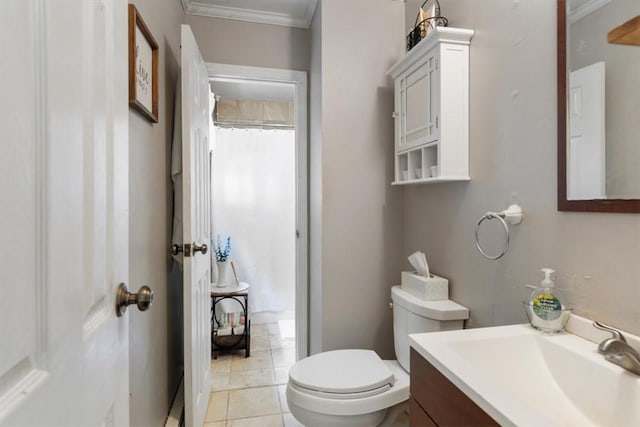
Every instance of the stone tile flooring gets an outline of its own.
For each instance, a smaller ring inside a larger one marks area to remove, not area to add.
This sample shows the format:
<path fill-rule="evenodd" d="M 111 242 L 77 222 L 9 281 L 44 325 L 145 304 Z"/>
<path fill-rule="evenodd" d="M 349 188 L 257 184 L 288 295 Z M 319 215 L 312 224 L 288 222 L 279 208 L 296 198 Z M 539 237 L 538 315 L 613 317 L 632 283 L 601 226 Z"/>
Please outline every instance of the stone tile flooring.
<path fill-rule="evenodd" d="M 277 323 L 251 324 L 251 357 L 245 358 L 243 350 L 230 353 L 220 353 L 217 359 L 211 361 L 212 373 L 212 391 L 205 420 L 205 427 L 296 427 L 301 426 L 290 413 L 287 405 L 285 393 L 289 370 L 295 361 L 295 339 L 282 337 Z"/>

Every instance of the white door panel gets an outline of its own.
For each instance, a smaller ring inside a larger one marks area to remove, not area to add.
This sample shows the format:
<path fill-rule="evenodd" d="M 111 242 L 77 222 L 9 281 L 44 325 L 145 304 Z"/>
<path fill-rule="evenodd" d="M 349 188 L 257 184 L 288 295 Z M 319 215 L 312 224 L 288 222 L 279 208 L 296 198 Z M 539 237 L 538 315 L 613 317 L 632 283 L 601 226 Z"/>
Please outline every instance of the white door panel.
<path fill-rule="evenodd" d="M 569 111 L 570 115 L 570 144 L 568 148 L 567 171 L 569 200 L 598 199 L 606 198 L 605 143 L 605 62 L 599 62 L 570 73 Z"/>
<path fill-rule="evenodd" d="M 0 51 L 4 53 L 0 73 L 0 195 L 0 248 L 1 294 L 9 297 L 0 299 L 0 426 L 52 425 L 128 425 L 128 322 L 115 316 L 115 296 L 117 284 L 128 280 L 128 123 L 126 58 L 127 38 L 126 0 L 84 1 L 80 0 L 1 0 L 0 5 Z"/>
<path fill-rule="evenodd" d="M 192 250 L 195 245 L 210 244 L 210 191 L 209 168 L 209 92 L 208 73 L 192 32 L 188 25 L 182 25 L 181 34 L 182 147 L 183 195 L 183 243 L 192 245 L 191 253 L 184 256 L 184 299 L 185 421 L 187 426 L 199 426 L 203 424 L 210 394 L 210 375 L 211 338 L 210 311 L 211 307 L 210 292 L 210 282 L 211 260 L 209 253 L 205 254 Z"/>

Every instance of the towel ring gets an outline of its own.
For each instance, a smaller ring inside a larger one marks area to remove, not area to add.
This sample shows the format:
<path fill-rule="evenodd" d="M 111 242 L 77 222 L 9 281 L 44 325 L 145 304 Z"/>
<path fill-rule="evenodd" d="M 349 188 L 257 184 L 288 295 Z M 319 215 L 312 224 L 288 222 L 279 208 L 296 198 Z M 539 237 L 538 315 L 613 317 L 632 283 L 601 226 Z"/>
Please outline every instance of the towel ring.
<path fill-rule="evenodd" d="M 508 222 L 513 225 L 517 225 L 522 221 L 523 213 L 522 209 L 517 205 L 510 205 L 507 209 L 501 212 L 488 212 L 478 220 L 475 230 L 475 243 L 478 250 L 484 257 L 490 260 L 497 260 L 506 254 L 509 248 L 510 240 L 510 236 L 509 227 L 507 223 Z M 478 236 L 480 226 L 484 220 L 497 219 L 503 224 L 505 232 L 505 243 L 501 252 L 497 255 L 488 255 L 483 249 L 479 241 L 479 234 Z"/>

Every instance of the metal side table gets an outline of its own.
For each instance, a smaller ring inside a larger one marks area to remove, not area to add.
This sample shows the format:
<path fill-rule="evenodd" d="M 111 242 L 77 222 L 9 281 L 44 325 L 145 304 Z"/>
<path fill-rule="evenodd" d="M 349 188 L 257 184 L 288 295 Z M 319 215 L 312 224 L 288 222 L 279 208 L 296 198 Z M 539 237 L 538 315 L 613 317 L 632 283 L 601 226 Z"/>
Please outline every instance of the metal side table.
<path fill-rule="evenodd" d="M 220 351 L 227 350 L 245 349 L 245 357 L 250 357 L 250 323 L 248 307 L 248 291 L 250 284 L 241 281 L 238 286 L 232 285 L 223 287 L 219 287 L 214 283 L 211 287 L 211 337 L 212 355 L 215 351 L 214 359 L 217 355 Z M 244 316 L 244 325 L 241 324 L 241 318 L 236 320 L 235 315 Z M 218 315 L 216 317 L 216 306 L 219 306 Z M 229 317 L 233 319 L 230 322 L 226 320 Z"/>

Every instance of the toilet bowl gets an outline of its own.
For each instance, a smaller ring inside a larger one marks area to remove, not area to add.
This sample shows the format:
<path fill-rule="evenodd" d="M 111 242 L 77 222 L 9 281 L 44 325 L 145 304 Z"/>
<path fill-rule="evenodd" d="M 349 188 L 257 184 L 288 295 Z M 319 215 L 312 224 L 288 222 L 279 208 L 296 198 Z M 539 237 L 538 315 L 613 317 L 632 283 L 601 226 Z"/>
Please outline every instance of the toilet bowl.
<path fill-rule="evenodd" d="M 328 426 L 357 427 L 376 426 L 393 420 L 385 419 L 389 408 L 405 403 L 409 397 L 409 347 L 408 334 L 442 330 L 462 329 L 464 319 L 468 318 L 468 310 L 453 301 L 423 301 L 396 286 L 392 290 L 394 325 L 394 341 L 398 360 L 382 360 L 374 351 L 351 349 L 322 352 L 298 361 L 290 370 L 286 394 L 290 411 L 297 420 L 308 427 L 323 427 Z"/>

